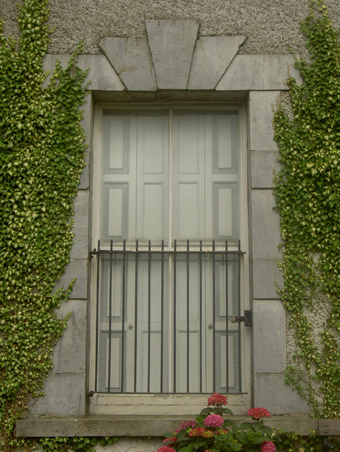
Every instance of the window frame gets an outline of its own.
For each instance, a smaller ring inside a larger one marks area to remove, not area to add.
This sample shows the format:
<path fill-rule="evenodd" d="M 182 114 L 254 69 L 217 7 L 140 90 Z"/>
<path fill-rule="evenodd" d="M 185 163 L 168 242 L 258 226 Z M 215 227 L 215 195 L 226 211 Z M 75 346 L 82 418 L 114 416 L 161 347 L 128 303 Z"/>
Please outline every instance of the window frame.
<path fill-rule="evenodd" d="M 100 199 L 101 195 L 101 173 L 102 125 L 103 109 L 131 110 L 136 109 L 156 110 L 162 108 L 187 108 L 191 110 L 208 108 L 214 110 L 238 110 L 240 120 L 239 143 L 240 157 L 239 161 L 240 169 L 239 175 L 240 181 L 240 236 L 242 251 L 246 253 L 241 261 L 241 310 L 250 309 L 249 302 L 250 287 L 249 270 L 249 217 L 248 213 L 249 195 L 249 183 L 248 178 L 249 170 L 247 142 L 247 113 L 245 103 L 229 103 L 224 101 L 206 102 L 189 101 L 182 102 L 99 102 L 94 105 L 93 143 L 92 202 L 92 238 L 90 242 L 91 249 L 97 248 L 101 229 Z M 139 414 L 148 414 L 143 409 L 144 404 L 149 405 L 147 412 L 151 414 L 157 414 L 162 406 L 162 413 L 171 415 L 175 413 L 174 408 L 181 405 L 187 406 L 195 415 L 196 405 L 205 404 L 206 394 L 193 395 L 173 394 L 101 394 L 97 393 L 89 401 L 90 414 Z M 246 410 L 250 405 L 251 393 L 251 329 L 241 326 L 241 348 L 242 388 L 244 392 L 240 394 L 229 394 L 228 399 L 236 414 L 245 414 Z M 95 391 L 96 356 L 97 318 L 96 293 L 97 280 L 96 269 L 96 258 L 90 260 L 90 346 L 88 375 L 89 379 L 89 390 Z M 195 397 L 195 402 L 191 404 L 192 397 Z"/>

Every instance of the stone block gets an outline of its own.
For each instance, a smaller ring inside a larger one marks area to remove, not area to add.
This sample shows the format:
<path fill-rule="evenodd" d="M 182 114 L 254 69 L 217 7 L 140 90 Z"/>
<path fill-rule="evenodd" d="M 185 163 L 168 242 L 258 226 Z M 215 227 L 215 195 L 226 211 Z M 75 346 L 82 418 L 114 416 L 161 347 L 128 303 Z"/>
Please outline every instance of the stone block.
<path fill-rule="evenodd" d="M 74 201 L 73 233 L 75 234 L 73 240 L 73 244 L 70 255 L 71 255 L 71 259 L 88 259 L 88 241 L 89 233 L 88 235 L 89 225 L 89 190 L 79 190 L 77 195 Z"/>
<path fill-rule="evenodd" d="M 63 419 L 54 418 L 52 419 L 21 419 L 16 421 L 16 428 L 15 433 L 17 437 L 75 437 L 75 419 L 71 418 Z"/>
<path fill-rule="evenodd" d="M 279 269 L 277 265 L 277 260 L 273 259 L 257 259 L 253 261 L 253 299 L 278 299 L 279 297 L 277 293 L 277 284 L 281 289 L 283 286 L 283 278 L 282 273 Z"/>
<path fill-rule="evenodd" d="M 88 269 L 88 261 L 79 259 L 71 259 L 70 263 L 66 267 L 65 272 L 56 284 L 55 289 L 64 287 L 66 290 L 73 278 L 76 278 L 76 281 L 73 287 L 73 290 L 70 297 L 72 299 L 87 299 Z"/>
<path fill-rule="evenodd" d="M 272 415 L 295 414 L 309 414 L 309 408 L 306 402 L 289 386 L 284 383 L 284 375 L 280 373 L 276 374 L 255 374 L 254 379 L 254 405 L 257 406 L 264 407 L 269 410 Z"/>
<path fill-rule="evenodd" d="M 285 311 L 280 300 L 254 300 L 253 305 L 253 312 L 254 322 L 253 326 L 254 360 L 254 373 L 279 373 L 284 371 L 286 367 L 286 342 Z"/>
<path fill-rule="evenodd" d="M 78 186 L 79 191 L 80 190 L 84 190 L 89 189 L 90 183 L 90 172 L 89 168 L 90 160 L 90 155 L 87 151 L 85 154 L 85 162 L 86 166 L 84 167 L 80 178 L 80 182 Z"/>
<path fill-rule="evenodd" d="M 83 117 L 82 122 L 81 120 L 81 125 L 84 131 L 84 133 L 86 137 L 86 144 L 89 145 L 91 141 L 92 129 L 92 124 L 93 108 L 91 95 L 88 95 L 86 99 L 86 104 L 82 107 Z M 88 153 L 89 149 L 87 149 Z"/>
<path fill-rule="evenodd" d="M 34 415 L 57 416 L 77 416 L 85 414 L 85 374 L 52 374 L 44 381 L 44 391 L 46 395 L 33 400 L 29 407 L 29 414 Z"/>
<path fill-rule="evenodd" d="M 264 424 L 272 428 L 284 430 L 288 432 L 294 432 L 298 433 L 303 436 L 308 436 L 312 430 L 318 432 L 318 419 L 313 419 L 305 414 L 300 415 L 291 415 L 285 416 L 273 416 L 264 420 Z"/>
<path fill-rule="evenodd" d="M 268 151 L 278 150 L 277 144 L 274 140 L 273 117 L 273 109 L 279 96 L 279 91 L 274 91 L 272 92 L 251 92 L 249 98 L 249 122 L 250 144 L 250 150 L 255 151 L 259 150 L 263 151 L 270 150 Z"/>
<path fill-rule="evenodd" d="M 177 416 L 171 416 L 165 417 L 156 415 L 152 416 L 145 415 L 139 416 L 96 416 L 80 419 L 76 419 L 76 436 L 132 436 L 136 437 L 151 436 L 158 436 L 167 431 L 174 431 L 180 424 L 183 420 L 192 418 Z"/>
<path fill-rule="evenodd" d="M 188 84 L 188 89 L 204 90 L 207 89 L 214 89 L 239 49 L 239 46 L 244 42 L 245 38 L 244 36 L 213 36 L 209 37 L 202 37 L 197 40 L 194 53 Z"/>
<path fill-rule="evenodd" d="M 124 443 L 131 441 L 131 443 L 138 440 L 143 441 L 146 437 L 150 437 L 153 431 L 155 441 L 157 435 L 166 431 L 174 431 L 184 421 L 192 418 L 180 416 L 148 416 L 142 415 L 140 416 L 96 416 L 60 418 L 29 418 L 16 421 L 16 436 L 21 437 L 42 437 L 65 436 L 71 437 L 76 436 L 111 436 L 116 435 L 120 437 L 119 441 L 116 445 L 120 445 L 119 451 L 124 452 L 127 450 L 144 450 L 141 446 L 141 443 L 130 448 L 125 449 Z M 287 431 L 294 432 L 307 436 L 312 429 L 321 434 L 324 426 L 318 426 L 326 420 L 313 419 L 304 414 L 301 415 L 274 416 L 265 419 L 265 425 L 276 428 L 281 428 Z M 246 416 L 235 416 L 234 420 L 238 425 L 251 419 Z M 136 423 L 139 425 L 139 438 L 136 438 L 135 430 L 130 427 Z M 120 434 L 124 432 L 127 434 L 125 438 Z M 340 422 L 337 420 L 332 420 L 331 423 Z M 116 450 L 115 445 L 109 450 Z M 117 425 L 117 420 L 123 424 Z M 159 429 L 155 434 L 155 427 Z M 150 447 L 145 449 L 145 451 L 149 451 Z"/>
<path fill-rule="evenodd" d="M 153 67 L 151 63 L 151 57 L 149 47 L 146 39 L 107 37 L 100 41 L 100 46 L 120 77 L 127 89 L 131 91 L 154 91 L 157 89 Z"/>
<path fill-rule="evenodd" d="M 277 54 L 265 55 L 237 55 L 232 62 L 215 89 L 220 90 L 230 91 L 235 90 L 259 90 L 263 91 L 270 90 L 289 90 L 286 81 L 289 78 L 288 69 L 291 76 L 295 78 L 300 85 L 302 80 L 299 71 L 294 68 L 295 59 L 293 55 L 287 54 L 282 55 Z"/>
<path fill-rule="evenodd" d="M 254 259 L 281 259 L 282 255 L 278 248 L 278 246 L 282 241 L 280 234 L 280 217 L 278 213 L 274 208 L 275 204 L 275 199 L 271 190 L 252 190 L 251 195 L 251 219 L 252 229 L 251 233 L 252 249 L 252 255 Z"/>
<path fill-rule="evenodd" d="M 63 373 L 72 374 L 84 374 L 86 369 L 86 324 L 87 300 L 69 300 L 63 303 L 57 313 L 58 318 L 64 318 L 68 313 L 72 313 L 68 321 L 68 325 L 62 337 L 54 348 L 53 353 L 53 374 L 59 374 Z"/>
<path fill-rule="evenodd" d="M 91 80 L 91 84 L 88 89 L 90 90 L 109 91 L 121 91 L 125 89 L 125 87 L 108 60 L 105 55 L 80 55 L 78 59 L 77 65 L 84 70 L 89 68 L 90 70 L 86 82 Z M 49 54 L 44 57 L 43 67 L 45 71 L 50 71 L 50 74 L 44 83 L 45 88 L 49 82 L 51 74 L 55 68 L 55 64 L 58 59 L 61 63 L 62 67 L 65 69 L 72 55 L 53 55 Z"/>
<path fill-rule="evenodd" d="M 147 20 L 146 25 L 157 83 L 159 89 L 186 89 L 198 30 L 198 23 L 193 20 Z"/>
<path fill-rule="evenodd" d="M 250 155 L 251 161 L 251 188 L 274 188 L 273 176 L 274 178 L 274 170 L 278 173 L 280 169 L 280 165 L 278 161 L 279 155 L 280 155 L 278 151 L 251 151 Z"/>

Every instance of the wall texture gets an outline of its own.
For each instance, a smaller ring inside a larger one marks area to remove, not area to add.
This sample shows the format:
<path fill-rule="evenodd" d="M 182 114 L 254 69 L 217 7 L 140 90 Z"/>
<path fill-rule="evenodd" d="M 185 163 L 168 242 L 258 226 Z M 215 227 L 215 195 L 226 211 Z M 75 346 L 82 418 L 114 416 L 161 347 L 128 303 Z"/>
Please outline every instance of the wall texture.
<path fill-rule="evenodd" d="M 84 54 L 101 53 L 97 43 L 101 38 L 107 36 L 134 37 L 141 38 L 146 36 L 145 19 L 194 19 L 200 23 L 199 36 L 226 35 L 244 35 L 248 37 L 240 50 L 239 54 L 264 54 L 287 53 L 287 45 L 291 46 L 293 51 L 304 53 L 304 40 L 299 31 L 299 23 L 307 16 L 309 0 L 80 0 L 50 0 L 50 28 L 56 27 L 49 49 L 49 53 L 73 53 L 80 41 L 84 40 Z M 15 20 L 17 12 L 17 0 L 0 0 L 1 15 L 5 22 L 5 32 L 17 37 L 17 28 Z M 334 25 L 340 27 L 340 13 L 339 0 L 326 0 Z"/>

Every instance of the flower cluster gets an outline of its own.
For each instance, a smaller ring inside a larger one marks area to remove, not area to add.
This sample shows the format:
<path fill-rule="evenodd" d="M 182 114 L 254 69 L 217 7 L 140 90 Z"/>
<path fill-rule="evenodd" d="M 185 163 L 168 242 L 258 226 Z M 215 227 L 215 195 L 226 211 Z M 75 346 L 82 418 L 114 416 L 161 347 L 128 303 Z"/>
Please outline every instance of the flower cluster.
<path fill-rule="evenodd" d="M 208 400 L 208 405 L 206 406 L 217 406 L 226 405 L 227 403 L 227 397 L 223 395 L 216 393 L 212 395 L 211 395 Z"/>
<path fill-rule="evenodd" d="M 205 418 L 204 423 L 207 427 L 220 428 L 221 428 L 224 422 L 224 420 L 221 415 L 215 414 L 210 414 Z"/>
<path fill-rule="evenodd" d="M 177 441 L 177 437 L 175 436 L 171 437 L 173 438 L 167 438 L 163 440 L 163 443 L 168 443 L 175 442 Z"/>
<path fill-rule="evenodd" d="M 189 436 L 192 437 L 194 437 L 201 436 L 205 438 L 212 438 L 213 436 L 213 432 L 204 428 L 205 427 L 198 427 L 193 429 L 189 432 Z"/>
<path fill-rule="evenodd" d="M 194 428 L 196 425 L 197 424 L 195 420 L 189 420 L 187 421 L 183 421 L 180 426 L 180 429 L 183 429 Z"/>
<path fill-rule="evenodd" d="M 271 416 L 270 412 L 267 410 L 268 409 L 256 407 L 258 408 L 253 408 L 248 410 L 247 415 L 253 417 L 251 418 L 255 420 L 259 420 L 262 418 L 267 417 L 271 417 Z"/>
<path fill-rule="evenodd" d="M 273 452 L 277 449 L 272 441 L 266 441 L 261 444 L 261 452 Z"/>
<path fill-rule="evenodd" d="M 209 397 L 207 408 L 202 409 L 200 414 L 196 417 L 196 421 L 192 420 L 183 421 L 178 429 L 172 434 L 167 434 L 168 437 L 163 441 L 166 445 L 157 450 L 157 452 L 175 452 L 187 450 L 199 452 L 208 452 L 220 450 L 226 451 L 230 450 L 246 452 L 254 451 L 269 452 L 274 452 L 276 449 L 274 444 L 271 440 L 272 436 L 272 432 L 270 428 L 264 425 L 260 419 L 263 417 L 270 417 L 270 413 L 264 408 L 253 408 L 248 411 L 248 415 L 253 417 L 257 422 L 244 422 L 239 428 L 234 421 L 228 418 L 224 419 L 224 416 L 233 414 L 231 410 L 222 406 L 227 403 L 227 397 L 216 393 Z"/>

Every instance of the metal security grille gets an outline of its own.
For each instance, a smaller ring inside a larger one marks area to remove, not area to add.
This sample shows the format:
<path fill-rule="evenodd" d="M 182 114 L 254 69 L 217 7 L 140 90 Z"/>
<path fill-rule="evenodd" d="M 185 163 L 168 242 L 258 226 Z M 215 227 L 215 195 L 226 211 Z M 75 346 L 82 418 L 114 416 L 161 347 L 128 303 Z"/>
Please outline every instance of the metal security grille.
<path fill-rule="evenodd" d="M 165 246 L 164 241 L 155 247 L 150 241 L 146 244 L 135 243 L 133 247 L 111 241 L 110 247 L 102 248 L 99 240 L 98 247 L 91 252 L 91 257 L 97 256 L 97 327 L 96 392 L 105 393 L 209 393 L 214 392 L 241 393 L 241 343 L 240 324 L 232 323 L 232 318 L 240 315 L 240 273 L 242 254 L 240 242 L 231 248 L 227 243 L 189 243 L 175 240 L 172 247 Z"/>

